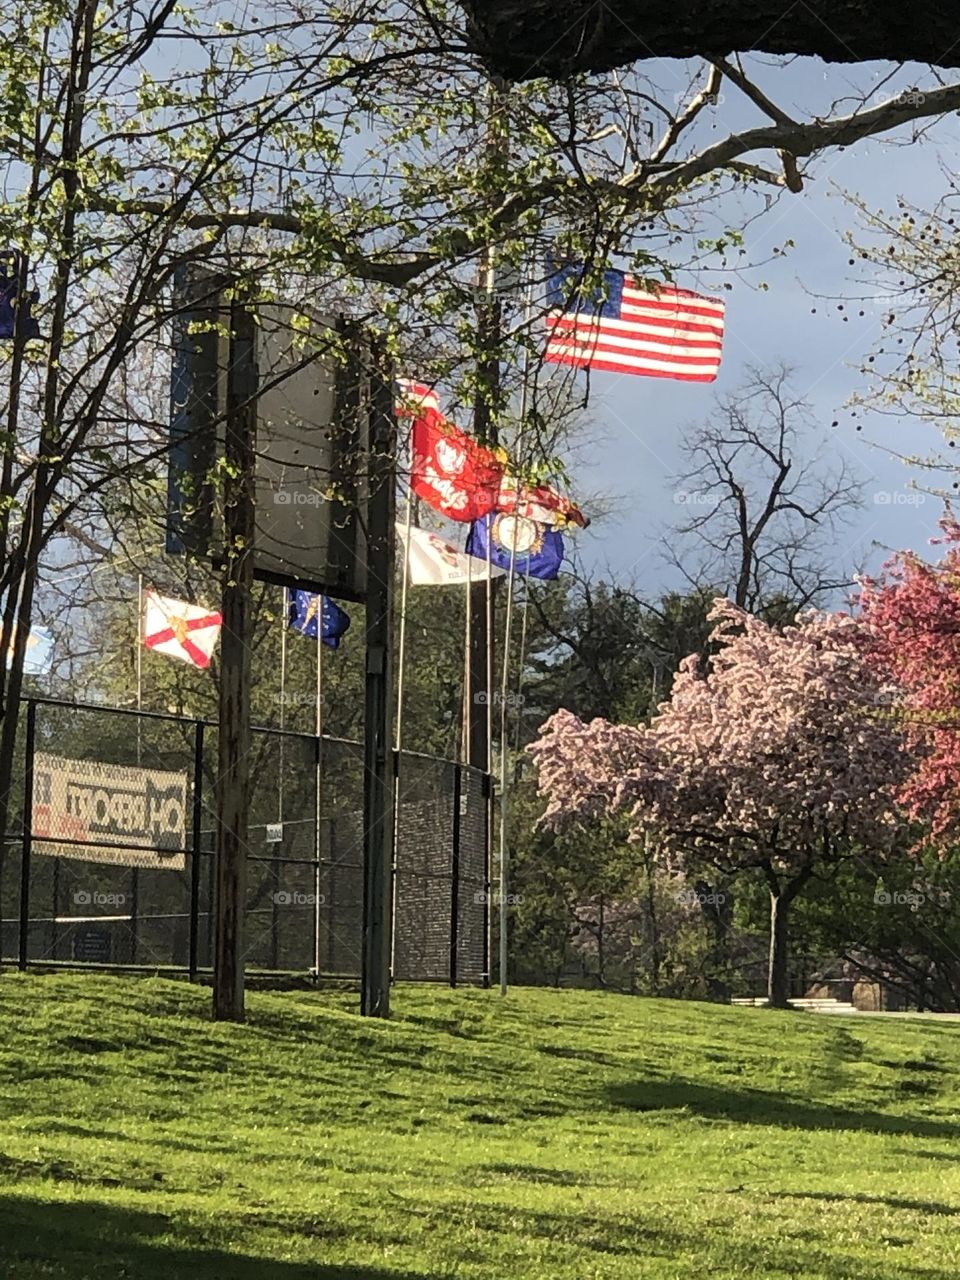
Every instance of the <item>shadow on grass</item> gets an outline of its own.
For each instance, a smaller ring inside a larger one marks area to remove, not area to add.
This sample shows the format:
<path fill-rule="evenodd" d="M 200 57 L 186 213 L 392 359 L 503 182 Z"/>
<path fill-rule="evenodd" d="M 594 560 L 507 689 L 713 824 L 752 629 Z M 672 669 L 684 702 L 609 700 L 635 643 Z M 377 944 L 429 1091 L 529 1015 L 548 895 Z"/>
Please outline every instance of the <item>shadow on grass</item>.
<path fill-rule="evenodd" d="M 523 1211 L 514 1206 L 475 1205 L 465 1208 L 474 1231 L 492 1233 L 499 1239 L 511 1233 L 525 1241 L 550 1241 L 567 1253 L 567 1266 L 571 1265 L 570 1250 L 580 1250 L 575 1264 L 585 1269 L 599 1257 L 617 1257 L 618 1274 L 626 1278 L 636 1274 L 634 1263 L 644 1262 L 644 1275 L 805 1276 L 815 1274 L 821 1280 L 956 1280 L 956 1270 L 951 1264 L 943 1269 L 916 1262 L 907 1251 L 899 1254 L 891 1270 L 890 1260 L 853 1256 L 832 1238 L 833 1226 L 827 1214 L 785 1237 L 781 1231 L 765 1239 L 760 1231 L 747 1238 L 704 1221 L 700 1231 L 692 1230 L 685 1216 L 665 1221 L 663 1206 L 640 1215 L 617 1211 L 612 1200 L 610 1213 Z M 540 1277 L 541 1273 L 518 1266 L 518 1273 Z M 896 1245 L 909 1246 L 911 1242 L 903 1239 Z"/>
<path fill-rule="evenodd" d="M 946 1138 L 960 1136 L 960 1124 L 914 1116 L 900 1116 L 868 1111 L 853 1111 L 823 1103 L 797 1101 L 781 1094 L 756 1090 L 723 1089 L 678 1081 L 651 1080 L 615 1086 L 606 1093 L 613 1105 L 639 1112 L 671 1111 L 684 1109 L 703 1118 L 769 1126 L 815 1130 L 842 1130 Z"/>
<path fill-rule="evenodd" d="M 191 1227 L 181 1219 L 175 1223 L 164 1213 L 123 1209 L 101 1202 L 69 1203 L 7 1196 L 0 1198 L 0 1275 L 21 1280 L 179 1280 L 446 1280 L 442 1275 L 361 1266 L 289 1263 L 209 1248 L 200 1240 L 190 1242 Z M 178 1246 L 162 1240 L 174 1229 L 187 1243 Z M 317 1241 L 317 1252 L 322 1255 L 323 1239 Z M 310 1233 L 323 1237 L 323 1229 Z"/>
<path fill-rule="evenodd" d="M 935 1201 L 927 1201 L 895 1196 L 870 1195 L 865 1193 L 819 1192 L 799 1192 L 777 1191 L 768 1193 L 773 1199 L 791 1199 L 882 1206 L 895 1211 L 910 1211 L 927 1215 L 953 1217 L 960 1216 L 960 1207 L 950 1205 Z"/>

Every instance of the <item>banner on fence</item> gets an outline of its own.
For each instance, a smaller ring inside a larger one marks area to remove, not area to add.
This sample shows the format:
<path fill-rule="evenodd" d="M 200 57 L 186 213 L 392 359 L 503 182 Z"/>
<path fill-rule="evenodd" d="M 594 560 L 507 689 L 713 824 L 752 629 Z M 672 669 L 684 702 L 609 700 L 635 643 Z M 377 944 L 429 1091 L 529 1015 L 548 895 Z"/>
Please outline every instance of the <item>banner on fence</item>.
<path fill-rule="evenodd" d="M 36 752 L 34 764 L 32 833 L 34 853 L 152 869 L 183 870 L 188 782 L 186 773 L 150 770 L 89 760 L 77 760 Z"/>

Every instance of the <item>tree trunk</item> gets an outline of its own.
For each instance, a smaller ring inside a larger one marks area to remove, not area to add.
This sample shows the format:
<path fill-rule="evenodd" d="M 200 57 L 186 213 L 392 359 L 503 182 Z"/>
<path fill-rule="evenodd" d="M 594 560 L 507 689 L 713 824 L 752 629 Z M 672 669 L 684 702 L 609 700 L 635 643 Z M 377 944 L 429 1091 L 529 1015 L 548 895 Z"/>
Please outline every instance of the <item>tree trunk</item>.
<path fill-rule="evenodd" d="M 786 8 L 777 0 L 743 0 L 735 5 L 714 0 L 688 0 L 684 5 L 664 6 L 649 0 L 621 0 L 615 10 L 586 0 L 465 0 L 471 21 L 469 39 L 491 69 L 512 81 L 544 76 L 555 78 L 586 71 L 599 72 L 651 57 L 686 58 L 748 52 L 820 56 L 824 61 L 850 63 L 883 60 L 953 66 L 960 64 L 953 8 L 933 0 L 917 0 L 909 7 L 890 0 L 833 0 L 828 4 L 818 0 Z"/>
<path fill-rule="evenodd" d="M 788 1005 L 788 920 L 791 897 L 784 893 L 776 893 L 771 889 L 770 944 L 768 978 L 768 1002 L 771 1007 L 786 1009 Z"/>

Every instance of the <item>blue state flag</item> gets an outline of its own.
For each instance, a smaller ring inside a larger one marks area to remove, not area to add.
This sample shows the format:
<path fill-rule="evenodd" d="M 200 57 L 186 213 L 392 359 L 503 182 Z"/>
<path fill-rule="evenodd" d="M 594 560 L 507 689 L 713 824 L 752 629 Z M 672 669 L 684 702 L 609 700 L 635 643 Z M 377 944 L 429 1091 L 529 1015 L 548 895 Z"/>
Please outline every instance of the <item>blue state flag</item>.
<path fill-rule="evenodd" d="M 302 590 L 294 590 L 290 595 L 289 626 L 309 638 L 318 639 L 318 630 L 323 643 L 335 650 L 339 647 L 340 640 L 351 624 L 350 616 L 332 600 L 325 596 Z"/>
<path fill-rule="evenodd" d="M 493 565 L 509 571 L 513 554 L 515 571 L 517 575 L 549 580 L 557 578 L 564 556 L 564 546 L 562 534 L 544 524 L 526 517 L 505 513 L 492 513 L 472 523 L 466 544 L 466 552 L 485 561 L 489 558 Z"/>
<path fill-rule="evenodd" d="M 17 309 L 23 307 L 22 333 L 25 338 L 39 337 L 39 326 L 31 311 L 31 305 L 38 301 L 39 295 L 32 290 L 19 295 L 21 262 L 21 256 L 17 250 L 0 250 L 0 339 L 11 339 L 15 336 L 16 330 Z"/>

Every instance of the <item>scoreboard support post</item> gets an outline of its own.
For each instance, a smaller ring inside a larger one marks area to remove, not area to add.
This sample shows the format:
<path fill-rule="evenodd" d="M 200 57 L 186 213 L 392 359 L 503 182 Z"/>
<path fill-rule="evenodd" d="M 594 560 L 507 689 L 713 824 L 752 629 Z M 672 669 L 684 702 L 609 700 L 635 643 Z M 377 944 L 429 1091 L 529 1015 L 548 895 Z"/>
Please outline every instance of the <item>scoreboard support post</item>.
<path fill-rule="evenodd" d="M 250 751 L 250 648 L 254 573 L 257 370 L 255 360 L 256 325 L 252 311 L 236 296 L 231 307 L 231 333 L 227 385 L 224 498 L 225 556 L 222 584 L 221 665 L 219 687 L 218 775 L 216 787 L 216 863 L 215 950 L 213 1001 L 214 1017 L 219 1020 L 244 1021 L 244 923 L 246 888 L 246 864 L 249 842 Z"/>

